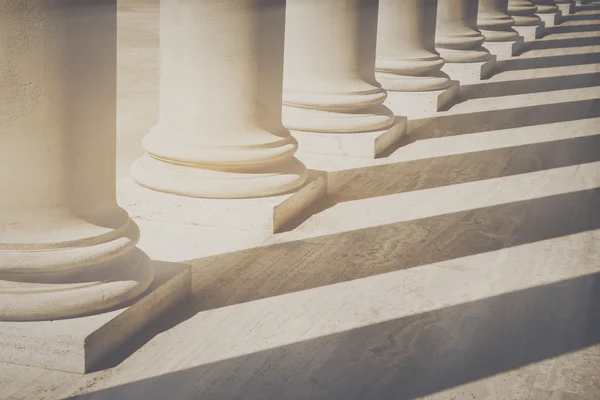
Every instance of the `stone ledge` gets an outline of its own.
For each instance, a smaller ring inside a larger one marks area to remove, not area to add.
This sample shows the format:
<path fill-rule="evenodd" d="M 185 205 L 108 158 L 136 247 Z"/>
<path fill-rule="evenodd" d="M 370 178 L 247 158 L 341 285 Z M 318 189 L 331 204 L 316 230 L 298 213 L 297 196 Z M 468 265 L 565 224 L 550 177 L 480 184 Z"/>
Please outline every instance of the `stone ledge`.
<path fill-rule="evenodd" d="M 298 153 L 310 153 L 335 156 L 357 157 L 364 158 L 376 158 L 400 141 L 400 140 L 406 133 L 406 118 L 402 117 L 396 117 L 394 124 L 389 128 L 382 130 L 366 132 L 348 133 L 332 133 L 310 132 L 291 130 L 292 135 L 298 140 L 299 146 Z"/>
<path fill-rule="evenodd" d="M 519 34 L 519 35 L 523 37 L 525 42 L 530 42 L 543 37 L 545 28 L 545 23 L 544 25 L 543 21 L 541 25 L 525 26 L 513 26 L 512 28 L 516 30 Z"/>
<path fill-rule="evenodd" d="M 19 322 L 0 322 L 0 361 L 10 363 L 83 374 L 89 372 L 101 361 L 129 339 L 178 303 L 189 296 L 191 286 L 190 267 L 184 264 L 150 261 L 150 265 L 155 271 L 155 278 L 152 285 L 145 294 L 128 306 L 101 314 L 77 318 L 49 321 Z"/>
<path fill-rule="evenodd" d="M 308 180 L 303 186 L 292 193 L 261 198 L 239 199 L 207 199 L 182 196 L 159 192 L 144 187 L 138 184 L 131 178 L 124 178 L 118 182 L 118 199 L 121 206 L 128 211 L 131 218 L 137 219 L 250 231 L 258 230 L 263 231 L 277 232 L 287 223 L 323 196 L 326 191 L 326 175 L 316 171 L 310 171 Z"/>
<path fill-rule="evenodd" d="M 413 118 L 425 116 L 433 114 L 444 109 L 453 103 L 459 94 L 460 86 L 459 82 L 455 81 L 451 81 L 451 85 L 447 88 L 442 90 L 425 91 L 421 92 L 404 92 L 388 91 L 388 96 L 384 105 L 392 110 L 396 116 L 404 116 L 409 118 Z"/>
<path fill-rule="evenodd" d="M 520 35 L 516 41 L 496 42 L 485 42 L 484 45 L 491 53 L 502 59 L 506 59 L 515 56 L 519 55 L 523 50 L 524 38 Z"/>
<path fill-rule="evenodd" d="M 491 76 L 496 66 L 496 56 L 492 55 L 488 60 L 482 62 L 460 63 L 447 63 L 442 67 L 442 71 L 449 75 L 454 80 L 459 81 L 461 85 L 476 83 Z"/>

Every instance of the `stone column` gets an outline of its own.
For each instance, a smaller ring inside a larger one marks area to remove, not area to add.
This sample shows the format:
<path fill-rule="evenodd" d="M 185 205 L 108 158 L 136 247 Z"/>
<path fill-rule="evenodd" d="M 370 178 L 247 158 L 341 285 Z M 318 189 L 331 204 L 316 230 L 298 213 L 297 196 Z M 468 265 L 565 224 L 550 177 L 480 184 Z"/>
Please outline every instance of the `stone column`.
<path fill-rule="evenodd" d="M 274 207 L 286 200 L 277 196 L 291 194 L 304 187 L 307 180 L 307 168 L 293 156 L 297 149 L 297 142 L 283 125 L 281 116 L 282 96 L 285 0 L 162 0 L 160 6 L 160 107 L 158 123 L 142 142 L 147 154 L 136 161 L 132 168 L 132 179 L 150 191 L 141 191 L 130 185 L 123 186 L 123 202 L 134 215 L 144 218 L 233 228 L 254 229 L 264 222 L 272 228 Z M 223 199 L 263 199 L 259 203 L 251 201 L 224 202 Z M 212 203 L 201 199 L 216 199 Z"/>
<path fill-rule="evenodd" d="M 385 103 L 396 115 L 412 117 L 420 113 L 431 113 L 436 112 L 448 105 L 458 93 L 458 84 L 450 80 L 449 76 L 440 70 L 445 63 L 435 49 L 435 41 L 437 0 L 380 0 L 377 43 L 376 79 L 389 94 Z"/>
<path fill-rule="evenodd" d="M 508 15 L 508 0 L 479 0 L 478 27 L 485 38 L 484 44 L 492 54 L 502 57 L 510 57 L 518 54 L 521 49 L 523 39 L 516 30 L 511 27 L 514 25 L 514 19 Z"/>
<path fill-rule="evenodd" d="M 541 20 L 536 14 L 537 6 L 529 0 L 509 0 L 508 5 L 508 10 L 509 14 L 515 21 L 514 29 L 527 41 L 535 40 L 543 34 L 543 24 Z"/>
<path fill-rule="evenodd" d="M 492 73 L 495 63 L 495 59 L 483 45 L 485 38 L 477 28 L 478 0 L 439 0 L 437 15 L 437 30 L 435 43 L 438 52 L 446 62 L 442 70 L 448 73 L 451 78 L 458 80 L 462 83 L 474 83 Z"/>
<path fill-rule="evenodd" d="M 531 0 L 537 7 L 537 14 L 544 23 L 546 27 L 550 26 L 554 26 L 560 24 L 560 18 L 561 16 L 559 8 L 556 4 L 554 0 Z"/>
<path fill-rule="evenodd" d="M 398 141 L 404 133 L 405 121 L 396 124 L 394 114 L 383 105 L 387 92 L 378 86 L 374 76 L 378 2 L 355 0 L 288 0 L 286 15 L 284 92 L 283 99 L 283 122 L 299 141 L 301 152 L 373 158 Z"/>
<path fill-rule="evenodd" d="M 0 5 L 0 78 L 3 86 L 0 92 L 0 183 L 0 321 L 19 321 L 48 320 L 88 315 L 118 306 L 140 295 L 151 284 L 153 274 L 144 257 L 135 247 L 139 232 L 124 210 L 117 206 L 115 191 L 116 138 L 116 1 L 89 0 L 85 5 L 63 0 L 1 0 Z"/>

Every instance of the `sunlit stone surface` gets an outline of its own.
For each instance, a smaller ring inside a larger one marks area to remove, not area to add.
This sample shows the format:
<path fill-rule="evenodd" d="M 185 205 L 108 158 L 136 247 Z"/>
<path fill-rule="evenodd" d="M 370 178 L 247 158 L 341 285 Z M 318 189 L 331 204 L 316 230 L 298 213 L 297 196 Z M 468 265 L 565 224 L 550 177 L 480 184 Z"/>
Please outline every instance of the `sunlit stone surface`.
<path fill-rule="evenodd" d="M 408 399 L 447 400 L 597 400 L 600 396 L 598 373 L 600 362 L 600 250 L 600 150 L 599 3 L 578 4 L 573 15 L 565 15 L 561 25 L 548 28 L 545 37 L 530 41 L 520 55 L 501 60 L 492 78 L 461 87 L 461 98 L 447 110 L 408 120 L 412 128 L 399 148 L 378 159 L 335 157 L 337 163 L 325 201 L 285 231 L 277 234 L 135 219 L 141 230 L 140 248 L 156 261 L 187 262 L 192 266 L 192 296 L 187 307 L 179 306 L 114 355 L 100 370 L 84 376 L 0 362 L 0 399 L 132 399 L 355 400 Z M 119 55 L 117 176 L 126 177 L 134 160 L 144 153 L 140 140 L 158 120 L 159 10 L 155 0 L 121 0 L 119 16 Z M 122 206 L 122 191 L 116 194 Z"/>

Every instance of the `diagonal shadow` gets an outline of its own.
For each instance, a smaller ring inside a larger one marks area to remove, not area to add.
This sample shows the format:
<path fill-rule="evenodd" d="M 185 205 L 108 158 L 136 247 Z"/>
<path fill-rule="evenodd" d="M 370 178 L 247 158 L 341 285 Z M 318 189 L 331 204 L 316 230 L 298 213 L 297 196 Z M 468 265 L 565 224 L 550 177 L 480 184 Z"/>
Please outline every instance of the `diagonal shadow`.
<path fill-rule="evenodd" d="M 600 188 L 469 210 L 300 240 L 274 244 L 249 250 L 209 257 L 187 262 L 192 265 L 193 312 L 198 312 L 367 277 L 488 252 L 592 230 L 600 228 Z"/>
<path fill-rule="evenodd" d="M 467 114 L 441 115 L 439 116 L 408 121 L 408 129 L 413 140 L 420 140 L 491 131 L 569 121 L 596 117 L 600 117 L 600 99 L 590 99 L 540 105 L 498 110 L 483 111 Z"/>
<path fill-rule="evenodd" d="M 329 194 L 336 202 L 351 201 L 435 188 L 540 171 L 600 161 L 600 135 L 589 136 L 473 152 L 373 166 L 333 172 L 329 172 Z"/>
<path fill-rule="evenodd" d="M 492 82 L 488 81 L 481 83 L 461 86 L 461 96 L 467 99 L 476 99 L 507 96 L 552 91 L 592 87 L 600 86 L 600 72 L 596 73 L 587 73 L 571 75 L 528 79 L 512 81 L 506 81 Z"/>
<path fill-rule="evenodd" d="M 133 382 L 77 397 L 81 399 L 198 399 L 291 400 L 302 399 L 325 400 L 412 400 L 555 357 L 587 348 L 600 342 L 600 275 L 596 273 L 409 316 L 299 342 Z"/>
<path fill-rule="evenodd" d="M 600 15 L 596 14 L 591 15 L 587 14 L 572 14 L 568 15 L 562 15 L 561 20 L 564 24 L 564 22 L 577 21 L 593 21 L 600 20 Z"/>
<path fill-rule="evenodd" d="M 600 24 L 587 24 L 583 25 L 567 25 L 553 26 L 545 28 L 545 35 L 551 34 L 566 33 L 587 32 L 591 32 L 600 31 Z"/>
<path fill-rule="evenodd" d="M 547 39 L 526 43 L 526 50 L 537 50 L 552 49 L 567 48 L 578 47 L 593 46 L 600 45 L 600 37 L 595 36 L 593 37 L 574 38 L 556 39 Z"/>
<path fill-rule="evenodd" d="M 600 53 L 588 53 L 586 54 L 575 54 L 554 56 L 550 56 L 530 58 L 518 58 L 498 61 L 496 69 L 496 73 L 510 71 L 534 69 L 568 66 L 591 64 L 600 63 Z M 538 42 L 530 44 L 534 45 Z"/>

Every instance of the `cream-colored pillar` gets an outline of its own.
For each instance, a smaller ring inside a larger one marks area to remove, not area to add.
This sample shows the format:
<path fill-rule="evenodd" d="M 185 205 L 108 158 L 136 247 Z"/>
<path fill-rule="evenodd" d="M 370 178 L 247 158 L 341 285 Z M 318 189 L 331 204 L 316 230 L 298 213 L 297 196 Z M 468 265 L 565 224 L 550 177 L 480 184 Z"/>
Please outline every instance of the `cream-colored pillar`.
<path fill-rule="evenodd" d="M 412 117 L 438 111 L 448 105 L 458 94 L 458 83 L 451 81 L 448 75 L 441 71 L 444 61 L 435 50 L 435 41 L 437 0 L 380 0 L 377 43 L 376 78 L 388 94 L 385 104 L 397 115 Z"/>
<path fill-rule="evenodd" d="M 152 282 L 153 274 L 142 253 L 135 249 L 139 231 L 125 212 L 117 206 L 115 191 L 116 136 L 116 1 L 94 2 L 85 5 L 56 0 L 1 0 L 0 5 L 0 79 L 2 86 L 0 93 L 0 251 L 0 321 L 19 321 L 49 320 L 87 315 L 118 306 L 140 295 Z"/>
<path fill-rule="evenodd" d="M 123 186 L 123 203 L 136 217 L 242 229 L 273 228 L 273 208 L 286 200 L 280 196 L 294 193 L 306 185 L 308 169 L 293 156 L 297 149 L 297 142 L 283 125 L 281 120 L 285 0 L 265 2 L 253 0 L 162 0 L 160 6 L 160 112 L 158 124 L 142 141 L 147 154 L 136 161 L 132 168 L 132 176 L 137 183 L 150 190 L 141 192 L 131 185 Z M 296 202 L 292 213 L 305 202 Z M 223 199 L 245 199 L 237 202 L 227 202 Z M 217 201 L 200 201 L 211 198 Z M 265 199 L 258 202 L 249 199 Z"/>
<path fill-rule="evenodd" d="M 377 24 L 378 1 L 367 2 L 358 0 L 288 0 L 286 15 L 284 91 L 283 98 L 283 121 L 299 142 L 301 152 L 373 158 L 395 143 L 404 133 L 405 123 L 396 123 L 393 113 L 383 105 L 387 93 L 375 81 L 374 72 Z"/>
<path fill-rule="evenodd" d="M 543 34 L 543 24 L 541 20 L 536 14 L 537 6 L 529 0 L 509 0 L 508 9 L 509 14 L 515 21 L 514 29 L 527 41 L 532 41 Z"/>
<path fill-rule="evenodd" d="M 532 0 L 537 7 L 537 14 L 544 23 L 546 27 L 550 26 L 554 26 L 560 24 L 560 18 L 561 16 L 559 8 L 556 4 L 554 0 Z"/>
<path fill-rule="evenodd" d="M 482 46 L 485 38 L 477 28 L 478 0 L 439 0 L 437 15 L 436 49 L 446 62 L 442 70 L 448 73 L 451 78 L 458 80 L 462 83 L 474 83 L 491 74 L 495 65 L 495 59 L 486 48 Z"/>
<path fill-rule="evenodd" d="M 158 125 L 143 139 L 143 146 L 147 153 L 133 165 L 133 177 L 139 183 L 151 189 L 185 196 L 211 198 L 250 198 L 281 194 L 297 188 L 303 184 L 307 175 L 306 169 L 294 156 L 297 146 L 296 142 L 281 122 L 282 41 L 268 35 L 267 29 L 262 24 L 282 24 L 277 17 L 276 2 L 267 7 L 254 0 L 238 0 L 234 2 L 223 0 L 161 0 L 160 47 L 161 66 L 160 79 L 160 112 Z"/>
<path fill-rule="evenodd" d="M 484 44 L 489 51 L 499 57 L 510 57 L 519 53 L 524 40 L 515 29 L 511 28 L 514 24 L 514 19 L 508 15 L 508 0 L 479 0 L 478 27 L 485 38 Z"/>

